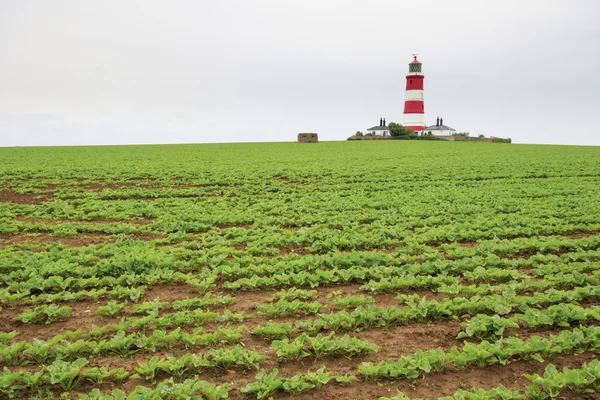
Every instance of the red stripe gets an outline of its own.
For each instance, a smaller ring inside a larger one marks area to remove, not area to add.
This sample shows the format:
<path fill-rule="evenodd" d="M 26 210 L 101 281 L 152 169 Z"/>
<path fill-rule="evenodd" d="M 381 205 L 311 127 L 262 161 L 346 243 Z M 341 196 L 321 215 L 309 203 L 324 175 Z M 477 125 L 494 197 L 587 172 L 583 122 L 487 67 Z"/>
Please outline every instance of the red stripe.
<path fill-rule="evenodd" d="M 424 77 L 422 76 L 407 76 L 406 79 L 406 90 L 424 90 L 423 81 Z"/>
<path fill-rule="evenodd" d="M 406 114 L 423 114 L 424 112 L 424 101 L 420 100 L 407 100 L 409 101 L 405 101 L 404 112 Z"/>
<path fill-rule="evenodd" d="M 423 130 L 424 126 L 405 126 L 403 127 L 407 128 L 420 131 Z"/>

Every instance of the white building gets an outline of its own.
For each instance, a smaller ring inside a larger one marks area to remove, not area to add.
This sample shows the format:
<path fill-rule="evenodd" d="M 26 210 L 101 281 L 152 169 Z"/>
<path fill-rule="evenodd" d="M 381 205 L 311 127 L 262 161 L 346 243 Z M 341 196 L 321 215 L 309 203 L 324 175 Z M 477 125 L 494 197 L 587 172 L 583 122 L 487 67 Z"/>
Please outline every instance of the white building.
<path fill-rule="evenodd" d="M 427 134 L 430 132 L 435 136 L 452 136 L 456 131 L 455 129 L 450 127 L 443 124 L 443 118 L 438 117 L 436 121 L 436 125 L 427 126 L 423 128 L 423 134 Z"/>
<path fill-rule="evenodd" d="M 380 118 L 380 122 L 379 126 L 375 126 L 367 129 L 365 134 L 370 134 L 378 136 L 390 136 L 389 126 L 388 128 L 386 125 L 385 118 Z"/>

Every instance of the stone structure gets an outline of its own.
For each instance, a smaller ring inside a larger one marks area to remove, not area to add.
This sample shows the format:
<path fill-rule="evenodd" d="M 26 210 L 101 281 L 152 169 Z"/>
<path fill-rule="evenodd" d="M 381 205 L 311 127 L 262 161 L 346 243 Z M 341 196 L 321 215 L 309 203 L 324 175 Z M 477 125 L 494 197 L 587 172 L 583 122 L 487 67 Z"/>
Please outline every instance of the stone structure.
<path fill-rule="evenodd" d="M 318 141 L 318 134 L 316 133 L 299 133 L 297 139 L 298 143 L 317 143 Z"/>

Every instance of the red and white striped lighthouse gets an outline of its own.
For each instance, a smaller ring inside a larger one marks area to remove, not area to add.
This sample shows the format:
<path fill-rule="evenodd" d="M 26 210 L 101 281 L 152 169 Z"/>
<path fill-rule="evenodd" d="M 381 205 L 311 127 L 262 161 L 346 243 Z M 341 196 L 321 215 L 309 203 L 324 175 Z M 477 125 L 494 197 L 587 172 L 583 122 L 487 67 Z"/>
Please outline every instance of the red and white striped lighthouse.
<path fill-rule="evenodd" d="M 407 128 L 417 131 L 422 131 L 425 126 L 424 103 L 424 76 L 422 73 L 422 63 L 417 60 L 417 56 L 413 55 L 414 59 L 409 65 L 409 71 L 406 77 L 406 86 L 404 112 L 404 121 L 403 125 Z"/>

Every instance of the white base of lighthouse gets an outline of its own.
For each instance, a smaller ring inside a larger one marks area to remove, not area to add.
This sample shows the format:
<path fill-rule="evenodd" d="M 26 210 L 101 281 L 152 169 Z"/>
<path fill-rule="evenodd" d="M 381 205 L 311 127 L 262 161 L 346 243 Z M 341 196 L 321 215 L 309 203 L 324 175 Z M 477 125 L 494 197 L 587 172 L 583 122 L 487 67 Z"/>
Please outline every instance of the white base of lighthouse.
<path fill-rule="evenodd" d="M 425 127 L 425 115 L 421 113 L 416 115 L 416 113 L 414 114 L 404 114 L 404 121 L 403 125 L 408 128 L 410 128 L 414 130 L 422 130 L 423 127 Z"/>

